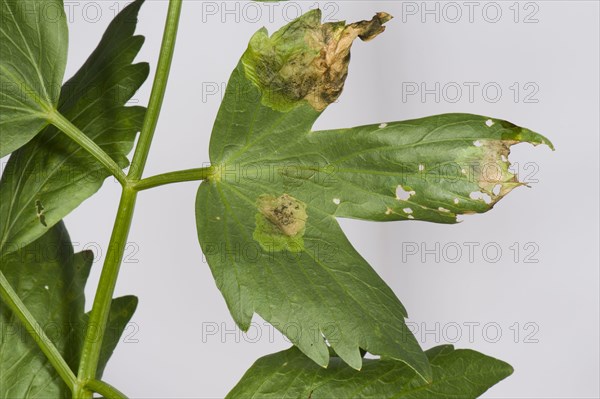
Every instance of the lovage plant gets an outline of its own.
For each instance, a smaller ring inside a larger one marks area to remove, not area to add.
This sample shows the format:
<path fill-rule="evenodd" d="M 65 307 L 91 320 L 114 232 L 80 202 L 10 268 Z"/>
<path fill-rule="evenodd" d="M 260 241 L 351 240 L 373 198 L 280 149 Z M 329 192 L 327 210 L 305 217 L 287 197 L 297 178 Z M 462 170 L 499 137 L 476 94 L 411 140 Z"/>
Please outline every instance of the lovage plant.
<path fill-rule="evenodd" d="M 175 44 L 182 0 L 170 0 L 162 45 L 148 107 L 125 106 L 149 75 L 149 64 L 133 62 L 145 40 L 134 33 L 142 0 L 133 1 L 112 21 L 97 47 L 77 73 L 63 84 L 67 52 L 68 33 L 62 0 L 0 0 L 1 13 L 0 44 L 0 156 L 10 155 L 0 182 L 0 321 L 3 333 L 0 343 L 0 398 L 92 398 L 95 392 L 107 398 L 125 398 L 124 394 L 101 379 L 104 368 L 138 302 L 134 296 L 112 298 L 138 194 L 153 187 L 184 181 L 202 181 L 197 192 L 196 217 L 199 242 L 234 320 L 242 330 L 247 330 L 255 312 L 286 335 L 285 325 L 294 324 L 293 347 L 258 360 L 230 393 L 229 397 L 376 398 L 475 398 L 512 373 L 510 365 L 477 352 L 445 345 L 423 351 L 405 324 L 407 312 L 395 294 L 351 245 L 336 220 L 342 217 L 376 221 L 416 220 L 455 224 L 458 215 L 484 212 L 521 184 L 509 169 L 510 146 L 523 142 L 552 145 L 543 136 L 500 119 L 467 114 L 445 114 L 420 119 L 322 131 L 311 130 L 321 113 L 340 96 L 348 72 L 351 47 L 355 39 L 370 40 L 382 33 L 391 16 L 382 11 L 367 21 L 322 23 L 320 10 L 310 11 L 271 35 L 264 28 L 255 33 L 233 72 L 214 125 L 209 149 L 211 166 L 142 177 L 163 100 Z M 122 185 L 122 194 L 111 239 L 90 313 L 85 312 L 84 288 L 93 260 L 90 251 L 75 253 L 62 219 L 101 188 L 104 180 L 112 175 Z M 250 247 L 254 256 L 237 256 Z M 126 158 L 138 138 L 131 161 Z"/>

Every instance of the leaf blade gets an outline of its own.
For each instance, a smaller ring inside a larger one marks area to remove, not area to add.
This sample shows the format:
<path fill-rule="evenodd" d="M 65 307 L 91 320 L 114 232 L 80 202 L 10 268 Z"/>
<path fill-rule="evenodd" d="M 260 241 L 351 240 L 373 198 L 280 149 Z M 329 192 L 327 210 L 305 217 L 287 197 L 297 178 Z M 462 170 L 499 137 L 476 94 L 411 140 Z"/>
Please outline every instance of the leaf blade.
<path fill-rule="evenodd" d="M 406 311 L 392 291 L 369 266 L 346 239 L 336 220 L 315 208 L 308 213 L 308 220 L 316 220 L 305 228 L 303 251 L 295 253 L 284 251 L 266 251 L 253 239 L 255 204 L 246 195 L 256 198 L 262 193 L 261 188 L 245 187 L 243 194 L 228 185 L 206 182 L 201 185 L 198 196 L 199 206 L 204 211 L 197 221 L 201 239 L 201 245 L 217 282 L 236 321 L 243 328 L 248 328 L 254 311 L 285 334 L 309 356 L 321 365 L 326 365 L 329 356 L 325 343 L 318 332 L 322 332 L 336 351 L 355 368 L 360 369 L 361 363 L 358 347 L 367 349 L 373 353 L 407 360 L 422 373 L 426 374 L 428 366 L 422 358 L 418 344 L 404 323 Z M 336 237 L 337 241 L 331 242 L 324 240 L 324 236 Z M 228 198 L 241 199 L 231 206 Z M 219 242 L 223 237 L 226 241 L 224 245 Z M 380 325 L 384 320 L 385 328 Z"/>
<path fill-rule="evenodd" d="M 402 362 L 367 359 L 363 370 L 357 371 L 343 364 L 339 358 L 333 357 L 328 369 L 319 368 L 295 348 L 269 355 L 257 360 L 227 396 L 227 398 L 289 398 L 306 397 L 315 399 L 336 397 L 369 398 L 387 398 L 426 399 L 434 397 L 442 399 L 461 398 L 475 398 L 512 373 L 512 367 L 504 362 L 470 350 L 456 350 L 450 345 L 444 345 L 426 351 L 433 370 L 433 380 L 427 384 Z"/>
<path fill-rule="evenodd" d="M 93 157 L 51 125 L 29 143 L 11 155 L 0 181 L 0 253 L 9 253 L 30 243 L 63 218 L 85 200 L 98 191 L 109 174 Z M 62 113 L 91 138 L 123 168 L 130 164 L 126 156 L 131 150 L 137 133 L 141 128 L 146 109 L 138 106 L 124 106 L 148 77 L 149 68 L 146 63 L 132 64 L 144 41 L 143 37 L 134 35 L 138 13 L 143 1 L 138 0 L 125 7 L 110 24 L 98 46 L 75 75 L 63 85 L 58 109 Z"/>
<path fill-rule="evenodd" d="M 0 31 L 0 83 L 2 90 L 0 97 L 0 128 L 3 132 L 0 138 L 0 158 L 16 150 L 29 141 L 47 125 L 46 114 L 57 105 L 59 93 L 66 65 L 68 41 L 68 30 L 62 0 L 24 0 L 20 1 L 0 0 L 0 16 L 2 20 Z"/>
<path fill-rule="evenodd" d="M 328 342 L 352 368 L 360 369 L 362 362 L 359 348 L 405 361 L 426 379 L 430 374 L 428 361 L 403 320 L 407 312 L 391 290 L 349 243 L 333 216 L 313 203 L 311 196 L 299 191 L 277 174 L 244 181 L 240 167 L 262 166 L 272 153 L 277 154 L 287 148 L 285 144 L 308 131 L 323 109 L 324 101 L 335 101 L 345 81 L 350 45 L 356 37 L 371 38 L 383 30 L 381 24 L 390 18 L 384 13 L 377 14 L 372 20 L 349 24 L 320 24 L 320 11 L 312 11 L 269 37 L 263 29 L 256 33 L 232 76 L 213 129 L 210 152 L 216 172 L 199 187 L 196 204 L 198 236 L 212 272 L 235 320 L 242 329 L 248 328 L 254 312 L 269 321 L 318 364 L 325 366 L 329 359 Z M 274 234 L 269 226 L 275 219 L 264 210 L 285 199 L 306 210 L 306 215 L 287 227 L 287 236 Z M 284 54 L 283 59 L 296 57 L 298 74 L 279 73 L 276 89 L 263 86 L 270 81 L 269 67 L 281 72 L 286 66 L 279 65 L 279 57 L 271 55 L 271 46 Z M 305 37 L 313 35 L 332 55 L 326 56 L 305 43 Z M 335 72 L 323 76 L 322 62 L 329 62 Z M 297 92 L 289 87 L 298 80 L 309 87 Z M 276 59 L 263 62 L 262 56 Z M 247 251 L 251 251 L 254 259 L 249 258 Z M 297 329 L 296 336 L 289 329 Z M 305 71 L 309 76 L 299 76 Z"/>
<path fill-rule="evenodd" d="M 84 313 L 85 298 L 84 289 L 93 261 L 91 251 L 75 253 L 63 222 L 57 224 L 37 240 L 19 251 L 9 254 L 1 259 L 0 268 L 13 288 L 63 356 L 73 371 L 77 370 L 87 319 Z M 3 327 L 3 338 L 0 342 L 0 398 L 46 398 L 50 397 L 71 398 L 71 392 L 52 367 L 29 334 L 7 307 L 0 303 L 0 323 Z M 124 297 L 113 300 L 109 322 L 111 334 L 107 334 L 99 364 L 98 379 L 102 372 L 137 304 L 137 297 Z"/>

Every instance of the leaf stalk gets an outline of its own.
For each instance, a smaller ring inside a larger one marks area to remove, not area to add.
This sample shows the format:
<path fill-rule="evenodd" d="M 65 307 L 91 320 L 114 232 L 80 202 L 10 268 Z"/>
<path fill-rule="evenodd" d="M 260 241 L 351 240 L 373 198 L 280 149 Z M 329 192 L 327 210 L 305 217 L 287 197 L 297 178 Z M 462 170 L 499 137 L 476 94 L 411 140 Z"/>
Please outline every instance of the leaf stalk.
<path fill-rule="evenodd" d="M 8 306 L 26 328 L 29 333 L 65 383 L 72 389 L 76 386 L 77 379 L 73 372 L 60 353 L 46 334 L 40 324 L 39 324 L 13 289 L 3 273 L 0 270 L 0 297 L 4 303 Z"/>
<path fill-rule="evenodd" d="M 94 157 L 99 162 L 124 186 L 128 185 L 128 181 L 126 175 L 116 162 L 101 148 L 90 138 L 58 111 L 54 111 L 49 114 L 48 120 L 56 127 L 77 143 Z"/>
<path fill-rule="evenodd" d="M 89 380 L 84 386 L 89 390 L 102 395 L 106 399 L 126 399 L 128 397 L 114 387 L 107 383 L 103 381 L 97 380 Z"/>
<path fill-rule="evenodd" d="M 161 174 L 142 179 L 133 184 L 133 188 L 137 191 L 141 191 L 164 185 L 182 182 L 205 180 L 207 178 L 213 173 L 214 169 L 213 167 L 207 167 L 203 168 L 198 168 L 178 171 Z"/>

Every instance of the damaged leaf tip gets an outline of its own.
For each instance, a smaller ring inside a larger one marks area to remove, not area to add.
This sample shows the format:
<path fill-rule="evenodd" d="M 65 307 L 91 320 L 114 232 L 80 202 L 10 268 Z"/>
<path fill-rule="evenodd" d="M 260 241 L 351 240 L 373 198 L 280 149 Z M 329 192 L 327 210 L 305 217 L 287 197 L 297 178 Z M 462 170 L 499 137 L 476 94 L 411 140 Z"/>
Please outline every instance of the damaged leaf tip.
<path fill-rule="evenodd" d="M 302 100 L 306 100 L 311 107 L 320 112 L 340 96 L 348 73 L 351 46 L 356 38 L 366 41 L 373 39 L 385 30 L 384 24 L 393 18 L 385 12 L 378 12 L 371 20 L 360 21 L 347 25 L 343 22 L 326 23 L 321 24 L 321 10 L 314 10 L 293 21 L 269 37 L 265 29 L 261 29 L 255 34 L 242 58 L 246 76 L 261 90 L 263 103 L 273 109 L 285 112 Z"/>
<path fill-rule="evenodd" d="M 384 24 L 393 19 L 393 16 L 385 12 L 379 12 L 369 21 L 363 21 L 352 24 L 349 26 L 355 26 L 356 29 L 360 29 L 363 31 L 357 36 L 363 41 L 368 41 L 374 38 L 381 33 L 385 31 L 385 27 Z"/>

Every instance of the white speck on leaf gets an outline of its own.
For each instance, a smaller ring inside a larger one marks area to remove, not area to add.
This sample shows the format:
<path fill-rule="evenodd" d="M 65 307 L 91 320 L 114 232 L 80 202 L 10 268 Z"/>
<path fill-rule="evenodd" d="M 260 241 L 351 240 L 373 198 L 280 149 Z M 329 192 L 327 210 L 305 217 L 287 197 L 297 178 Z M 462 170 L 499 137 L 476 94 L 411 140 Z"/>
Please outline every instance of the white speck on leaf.
<path fill-rule="evenodd" d="M 423 171 L 425 168 L 426 167 L 422 164 L 418 164 L 420 165 L 418 167 L 419 171 Z"/>
<path fill-rule="evenodd" d="M 414 213 L 412 212 L 414 211 L 410 208 L 404 208 L 403 211 L 408 214 Z"/>
<path fill-rule="evenodd" d="M 332 200 L 334 204 L 339 205 L 341 202 L 342 201 L 338 198 L 333 198 L 333 200 Z"/>
<path fill-rule="evenodd" d="M 481 141 L 477 140 L 472 143 L 477 147 L 481 147 L 483 144 L 482 145 Z"/>
<path fill-rule="evenodd" d="M 442 212 L 449 212 L 451 211 L 447 209 L 442 207 L 439 207 L 438 210 Z"/>
<path fill-rule="evenodd" d="M 379 128 L 383 129 L 384 128 L 388 126 L 388 124 L 386 123 L 381 123 L 379 126 Z"/>
<path fill-rule="evenodd" d="M 454 198 L 453 202 L 455 203 L 453 204 L 458 204 L 459 203 L 459 199 L 458 198 Z"/>
<path fill-rule="evenodd" d="M 414 219 L 414 216 L 412 215 L 408 215 L 408 219 Z"/>
<path fill-rule="evenodd" d="M 488 119 L 485 123 L 488 127 L 490 127 L 494 125 L 494 121 L 492 119 Z"/>
<path fill-rule="evenodd" d="M 49 286 L 47 284 L 46 286 L 45 284 L 44 289 L 49 290 Z"/>

